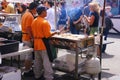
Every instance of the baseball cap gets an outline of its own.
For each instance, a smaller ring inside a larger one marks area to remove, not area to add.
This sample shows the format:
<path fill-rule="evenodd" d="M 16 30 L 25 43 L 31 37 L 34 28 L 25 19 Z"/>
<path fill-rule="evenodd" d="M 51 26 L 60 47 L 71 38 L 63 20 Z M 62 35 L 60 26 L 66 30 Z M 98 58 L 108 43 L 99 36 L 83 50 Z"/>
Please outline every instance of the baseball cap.
<path fill-rule="evenodd" d="M 41 14 L 42 11 L 46 11 L 48 9 L 44 6 L 38 6 L 37 9 L 36 9 L 38 14 Z"/>
<path fill-rule="evenodd" d="M 38 4 L 37 6 L 37 3 L 33 2 L 31 4 L 30 2 L 29 9 L 31 10 L 35 8 L 37 8 Z"/>

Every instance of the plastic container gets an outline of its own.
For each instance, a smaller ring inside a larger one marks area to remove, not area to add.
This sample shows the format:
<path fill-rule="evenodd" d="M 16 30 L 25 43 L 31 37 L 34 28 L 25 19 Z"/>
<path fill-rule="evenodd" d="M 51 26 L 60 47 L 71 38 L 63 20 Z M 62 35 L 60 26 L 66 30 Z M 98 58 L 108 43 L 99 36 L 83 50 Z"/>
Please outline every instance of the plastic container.
<path fill-rule="evenodd" d="M 19 47 L 19 41 L 11 40 L 6 40 L 4 41 L 0 41 L 0 50 L 1 54 L 4 54 L 13 52 L 18 51 Z"/>

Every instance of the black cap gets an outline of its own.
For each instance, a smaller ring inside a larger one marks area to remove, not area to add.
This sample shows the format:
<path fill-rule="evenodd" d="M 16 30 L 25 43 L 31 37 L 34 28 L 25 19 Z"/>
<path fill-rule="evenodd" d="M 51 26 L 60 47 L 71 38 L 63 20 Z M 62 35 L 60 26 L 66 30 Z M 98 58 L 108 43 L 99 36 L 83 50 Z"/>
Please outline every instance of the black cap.
<path fill-rule="evenodd" d="M 29 9 L 30 10 L 31 10 L 35 8 L 37 8 L 38 4 L 37 6 L 37 3 L 33 2 L 31 4 L 30 2 Z"/>
<path fill-rule="evenodd" d="M 47 9 L 47 8 L 43 6 L 39 6 L 38 5 L 37 10 L 38 15 L 41 14 L 42 11 L 46 11 Z"/>

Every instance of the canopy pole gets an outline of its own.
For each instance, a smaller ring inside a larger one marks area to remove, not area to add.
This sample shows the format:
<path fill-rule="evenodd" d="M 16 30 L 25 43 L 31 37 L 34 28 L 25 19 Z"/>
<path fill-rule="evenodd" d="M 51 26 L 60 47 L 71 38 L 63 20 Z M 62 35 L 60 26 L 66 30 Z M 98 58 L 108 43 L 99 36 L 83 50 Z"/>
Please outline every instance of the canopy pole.
<path fill-rule="evenodd" d="M 57 7 L 56 2 L 57 4 L 56 0 L 54 0 L 54 5 L 55 13 L 55 17 L 54 21 L 55 19 L 55 25 L 54 23 L 55 29 L 56 31 L 57 29 Z"/>
<path fill-rule="evenodd" d="M 104 26 L 103 28 L 104 24 L 104 19 L 105 15 L 104 17 L 105 13 L 105 8 L 106 0 L 104 0 L 103 8 L 102 17 L 102 24 L 100 32 L 101 36 L 100 34 L 100 62 L 101 68 L 102 70 L 102 52 L 103 40 L 103 32 Z M 101 70 L 100 72 L 98 78 L 100 80 L 101 80 Z"/>

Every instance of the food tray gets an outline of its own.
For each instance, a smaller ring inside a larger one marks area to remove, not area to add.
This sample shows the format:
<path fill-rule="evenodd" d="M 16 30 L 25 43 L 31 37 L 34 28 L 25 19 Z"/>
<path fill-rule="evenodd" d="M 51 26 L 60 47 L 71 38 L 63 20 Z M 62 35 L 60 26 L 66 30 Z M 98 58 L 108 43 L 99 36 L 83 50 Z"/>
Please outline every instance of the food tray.
<path fill-rule="evenodd" d="M 90 46 L 93 46 L 94 44 L 94 37 L 90 36 L 87 37 L 83 35 L 79 35 L 69 34 L 63 34 L 65 35 L 62 34 L 60 35 L 56 35 L 51 38 L 50 39 L 50 43 L 54 46 L 60 48 L 74 50 L 78 47 L 81 48 L 86 48 Z"/>

